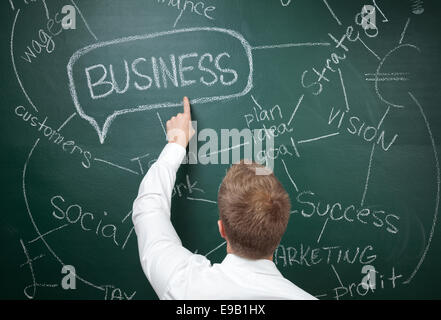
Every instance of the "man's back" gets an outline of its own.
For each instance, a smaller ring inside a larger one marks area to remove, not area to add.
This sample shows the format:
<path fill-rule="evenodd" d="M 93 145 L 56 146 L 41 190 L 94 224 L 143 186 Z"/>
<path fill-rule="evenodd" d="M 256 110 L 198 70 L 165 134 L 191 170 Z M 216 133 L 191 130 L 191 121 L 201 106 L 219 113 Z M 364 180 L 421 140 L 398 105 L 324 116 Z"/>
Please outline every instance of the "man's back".
<path fill-rule="evenodd" d="M 191 136 L 190 124 L 191 119 L 189 102 L 187 97 L 184 101 L 184 113 L 178 115 L 167 122 L 167 133 L 173 142 L 166 145 L 141 182 L 138 195 L 133 205 L 132 219 L 137 236 L 140 261 L 145 274 L 160 299 L 316 299 L 282 277 L 271 258 L 286 228 L 290 213 L 289 196 L 272 173 L 265 177 L 255 176 L 257 166 L 235 165 L 230 168 L 220 188 L 218 195 L 218 203 L 220 214 L 218 225 L 221 236 L 226 240 L 227 256 L 221 264 L 212 265 L 207 258 L 193 253 L 184 247 L 170 220 L 172 191 L 176 180 L 176 173 L 186 154 L 186 147 Z M 181 133 L 189 132 L 187 136 Z"/>
<path fill-rule="evenodd" d="M 317 299 L 312 296 L 283 277 L 273 262 L 265 259 L 255 260 L 245 259 L 233 254 L 228 254 L 221 264 L 217 264 L 211 265 L 210 261 L 203 256 L 194 254 L 190 257 L 187 263 L 180 267 L 173 276 L 167 289 L 162 299 L 186 299 L 193 300 L 214 299 L 225 300 L 234 299 L 269 300 L 274 299 L 281 300 L 285 299 L 304 300 Z"/>

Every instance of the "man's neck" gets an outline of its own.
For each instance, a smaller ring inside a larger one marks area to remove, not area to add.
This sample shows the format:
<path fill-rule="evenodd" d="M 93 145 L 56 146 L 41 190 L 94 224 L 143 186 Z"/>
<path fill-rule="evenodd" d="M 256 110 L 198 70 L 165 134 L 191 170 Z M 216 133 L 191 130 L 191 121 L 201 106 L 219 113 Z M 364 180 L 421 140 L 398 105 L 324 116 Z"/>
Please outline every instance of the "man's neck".
<path fill-rule="evenodd" d="M 241 255 L 235 253 L 231 248 L 227 242 L 227 254 L 233 254 L 237 256 L 242 257 Z M 258 259 L 250 259 L 253 260 L 258 260 L 263 259 L 273 261 L 273 255 L 271 255 L 271 256 Z M 244 258 L 249 259 L 251 258 L 244 257 Z"/>

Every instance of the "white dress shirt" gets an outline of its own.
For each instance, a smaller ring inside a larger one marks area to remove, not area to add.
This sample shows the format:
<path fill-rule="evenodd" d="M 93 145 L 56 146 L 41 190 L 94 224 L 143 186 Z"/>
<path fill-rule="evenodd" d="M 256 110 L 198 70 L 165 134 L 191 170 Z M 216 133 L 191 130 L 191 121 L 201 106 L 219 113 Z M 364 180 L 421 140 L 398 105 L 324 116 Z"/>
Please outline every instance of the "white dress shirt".
<path fill-rule="evenodd" d="M 222 263 L 213 265 L 205 256 L 195 254 L 184 248 L 170 220 L 171 210 L 171 198 L 177 171 L 185 155 L 186 151 L 183 147 L 175 143 L 170 143 L 165 146 L 158 159 L 151 167 L 142 181 L 139 190 L 138 196 L 134 202 L 132 218 L 137 236 L 140 259 L 143 270 L 155 291 L 160 299 L 217 299 L 221 300 L 236 299 L 242 300 L 251 299 L 316 299 L 283 277 L 273 262 L 267 259 L 253 260 L 246 259 L 233 254 L 227 254 Z"/>

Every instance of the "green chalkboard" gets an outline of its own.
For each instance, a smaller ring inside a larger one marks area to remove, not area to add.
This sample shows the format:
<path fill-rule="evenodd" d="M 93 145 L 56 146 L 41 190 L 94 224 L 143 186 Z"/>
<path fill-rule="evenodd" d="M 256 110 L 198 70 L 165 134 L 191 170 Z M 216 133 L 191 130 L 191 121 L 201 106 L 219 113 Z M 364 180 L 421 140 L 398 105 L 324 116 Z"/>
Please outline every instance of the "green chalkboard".
<path fill-rule="evenodd" d="M 197 122 L 198 141 L 192 148 L 194 157 L 180 167 L 172 202 L 172 220 L 183 243 L 190 251 L 205 255 L 218 264 L 225 255 L 225 245 L 217 230 L 217 190 L 236 150 L 245 157 L 247 143 L 240 140 L 216 145 L 216 151 L 207 147 L 203 132 L 213 132 L 220 138 L 222 130 L 267 129 L 274 137 L 274 145 L 265 144 L 263 154 L 291 196 L 292 212 L 288 228 L 273 258 L 279 269 L 289 279 L 320 299 L 363 299 L 440 298 L 441 236 L 436 224 L 439 211 L 441 118 L 439 76 L 441 71 L 440 4 L 436 1 L 237 0 L 219 1 L 152 0 L 38 1 L 8 0 L 1 3 L 1 135 L 2 213 L 0 217 L 0 298 L 11 299 L 157 299 L 140 266 L 130 211 L 142 178 L 165 144 L 164 123 L 181 110 L 180 101 L 185 94 L 191 98 L 193 120 Z M 77 273 L 76 290 L 64 290 L 62 266 L 73 265 Z M 367 268 L 376 271 L 376 288 L 366 290 L 361 284 Z"/>

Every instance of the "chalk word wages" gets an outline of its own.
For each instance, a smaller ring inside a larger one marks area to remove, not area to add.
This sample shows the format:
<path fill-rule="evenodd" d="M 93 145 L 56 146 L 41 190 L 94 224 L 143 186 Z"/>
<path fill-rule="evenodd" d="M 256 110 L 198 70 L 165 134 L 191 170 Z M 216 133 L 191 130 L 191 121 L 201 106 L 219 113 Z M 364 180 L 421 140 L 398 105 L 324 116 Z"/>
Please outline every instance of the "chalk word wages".
<path fill-rule="evenodd" d="M 61 34 L 63 30 L 72 29 L 76 29 L 76 12 L 74 6 L 67 5 L 62 8 L 62 14 L 66 15 L 60 19 L 60 14 L 58 11 L 55 15 L 54 18 L 50 18 L 46 21 L 45 28 L 40 28 L 38 32 L 38 38 L 36 41 L 35 39 L 31 40 L 30 45 L 27 46 L 21 58 L 28 63 L 32 63 L 44 51 L 48 54 L 50 54 L 54 52 L 56 48 L 54 38 Z"/>

